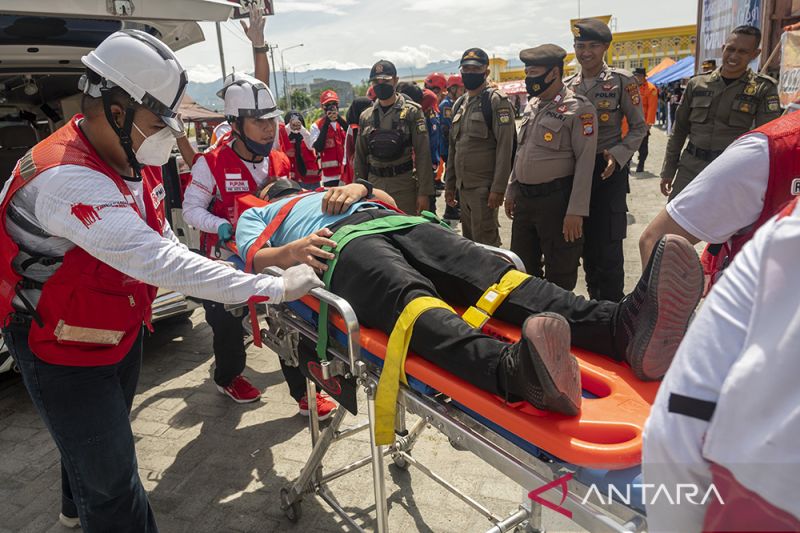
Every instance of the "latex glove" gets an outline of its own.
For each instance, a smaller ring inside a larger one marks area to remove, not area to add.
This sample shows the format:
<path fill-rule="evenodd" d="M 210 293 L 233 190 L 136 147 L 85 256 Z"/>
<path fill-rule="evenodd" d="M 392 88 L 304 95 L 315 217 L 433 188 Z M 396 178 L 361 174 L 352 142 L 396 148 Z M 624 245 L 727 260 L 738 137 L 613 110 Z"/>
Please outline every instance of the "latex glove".
<path fill-rule="evenodd" d="M 296 300 L 307 294 L 313 289 L 318 287 L 323 288 L 324 284 L 316 274 L 313 268 L 305 264 L 294 266 L 285 270 L 282 278 L 284 286 L 283 302 Z"/>
<path fill-rule="evenodd" d="M 221 242 L 227 242 L 233 239 L 234 234 L 234 230 L 233 226 L 229 223 L 225 222 L 218 227 L 217 231 L 218 237 Z"/>

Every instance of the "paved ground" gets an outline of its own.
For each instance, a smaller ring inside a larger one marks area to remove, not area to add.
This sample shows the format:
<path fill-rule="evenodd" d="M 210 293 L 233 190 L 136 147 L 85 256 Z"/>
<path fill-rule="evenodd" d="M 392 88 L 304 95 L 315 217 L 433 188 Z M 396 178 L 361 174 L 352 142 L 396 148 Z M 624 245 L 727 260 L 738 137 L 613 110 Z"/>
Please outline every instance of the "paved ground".
<path fill-rule="evenodd" d="M 191 319 L 158 326 L 157 332 L 147 340 L 142 373 L 131 419 L 136 438 L 141 477 L 148 491 L 162 532 L 199 532 L 340 531 L 344 528 L 339 518 L 316 497 L 303 501 L 303 518 L 298 526 L 290 525 L 279 508 L 278 491 L 298 475 L 311 447 L 307 428 L 285 386 L 275 354 L 250 348 L 247 374 L 258 387 L 267 389 L 260 403 L 237 405 L 217 393 L 210 376 L 212 360 L 210 331 L 200 310 Z M 17 374 L 0 375 L 0 532 L 65 532 L 56 522 L 60 502 L 58 454 L 28 398 Z M 486 530 L 490 524 L 418 472 L 402 472 L 390 467 L 387 472 L 391 531 L 469 532 Z M 465 452 L 456 452 L 444 439 L 430 430 L 422 437 L 413 454 L 449 477 L 455 483 L 500 515 L 515 511 L 524 494 L 523 490 Z M 626 287 L 629 291 L 636 282 L 640 266 L 637 244 L 640 232 L 663 204 L 655 173 L 632 175 L 629 202 L 632 217 L 625 248 L 627 267 Z M 369 526 L 373 504 L 369 468 L 331 483 L 340 503 L 357 515 L 359 522 Z M 352 442 L 335 446 L 330 463 L 334 467 L 368 453 L 368 434 L 360 433 Z M 648 170 L 659 170 L 666 140 L 662 132 L 653 130 Z M 561 520 L 561 516 L 545 512 L 545 524 L 549 531 L 575 531 L 575 526 Z M 506 246 L 510 241 L 508 220 L 503 220 L 503 239 Z M 586 293 L 581 279 L 578 293 Z"/>

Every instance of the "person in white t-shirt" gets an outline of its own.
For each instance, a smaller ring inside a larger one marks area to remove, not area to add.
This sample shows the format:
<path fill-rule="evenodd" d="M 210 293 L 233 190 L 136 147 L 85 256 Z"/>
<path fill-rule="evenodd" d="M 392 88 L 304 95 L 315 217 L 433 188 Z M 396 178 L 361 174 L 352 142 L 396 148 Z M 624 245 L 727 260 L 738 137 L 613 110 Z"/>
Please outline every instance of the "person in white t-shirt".
<path fill-rule="evenodd" d="M 800 364 L 797 347 L 800 343 L 800 279 L 796 274 L 800 258 L 800 210 L 796 200 L 779 215 L 763 225 L 735 258 L 701 308 L 683 340 L 656 397 L 643 437 L 643 474 L 651 495 L 663 491 L 673 496 L 654 497 L 647 502 L 648 531 L 800 531 L 800 498 L 797 493 L 800 476 L 800 390 L 797 386 Z M 693 502 L 685 499 L 694 489 L 698 492 Z M 683 487 L 682 502 L 675 499 Z"/>

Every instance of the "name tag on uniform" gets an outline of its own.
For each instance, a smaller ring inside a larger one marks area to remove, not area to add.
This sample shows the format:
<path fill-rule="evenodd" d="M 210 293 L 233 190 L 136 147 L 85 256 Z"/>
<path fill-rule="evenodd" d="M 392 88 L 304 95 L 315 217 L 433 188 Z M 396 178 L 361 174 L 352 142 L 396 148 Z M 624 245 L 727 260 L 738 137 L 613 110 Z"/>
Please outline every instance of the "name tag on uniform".
<path fill-rule="evenodd" d="M 166 196 L 164 185 L 160 182 L 151 192 L 151 196 L 152 202 L 155 208 L 158 208 Z"/>
<path fill-rule="evenodd" d="M 225 191 L 230 193 L 241 192 L 249 192 L 249 188 L 247 180 L 243 178 L 241 172 L 234 170 L 225 170 Z"/>

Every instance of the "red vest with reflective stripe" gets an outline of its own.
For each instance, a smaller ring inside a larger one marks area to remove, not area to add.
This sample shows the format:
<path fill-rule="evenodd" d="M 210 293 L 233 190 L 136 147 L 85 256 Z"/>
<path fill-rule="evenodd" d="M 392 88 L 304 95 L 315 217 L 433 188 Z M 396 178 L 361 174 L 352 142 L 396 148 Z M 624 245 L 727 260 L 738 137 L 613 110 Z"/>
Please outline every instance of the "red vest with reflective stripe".
<path fill-rule="evenodd" d="M 323 175 L 333 177 L 342 175 L 342 164 L 344 156 L 344 148 L 346 133 L 340 124 L 336 129 L 329 123 L 324 149 L 320 154 L 320 165 Z M 322 131 L 325 121 L 325 117 L 316 121 L 316 126 Z"/>
<path fill-rule="evenodd" d="M 200 157 L 204 157 L 211 173 L 215 180 L 214 198 L 208 209 L 214 215 L 234 223 L 234 213 L 235 199 L 244 194 L 257 194 L 258 187 L 247 166 L 230 146 L 232 138 L 231 134 L 227 132 L 211 150 L 196 157 L 195 161 Z M 269 174 L 265 184 L 281 178 L 288 178 L 290 173 L 290 163 L 286 154 L 275 150 L 269 152 L 268 161 Z M 207 257 L 214 257 L 214 249 L 218 240 L 217 234 L 201 232 L 201 248 Z"/>
<path fill-rule="evenodd" d="M 306 176 L 300 175 L 297 167 L 295 143 L 290 139 L 285 126 L 282 122 L 279 126 L 279 138 L 281 150 L 285 153 L 289 160 L 290 164 L 290 179 L 303 183 L 315 184 L 319 182 L 320 169 L 317 160 L 316 154 L 306 145 L 305 141 L 301 141 L 301 155 L 306 167 Z"/>
<path fill-rule="evenodd" d="M 784 116 L 750 132 L 764 134 L 768 140 L 770 165 L 768 183 L 762 211 L 755 223 L 732 237 L 715 257 L 705 250 L 702 259 L 704 270 L 708 280 L 708 289 L 715 282 L 721 272 L 761 226 L 785 207 L 795 196 L 800 195 L 800 112 L 795 112 Z"/>
<path fill-rule="evenodd" d="M 37 357 L 51 364 L 71 366 L 98 366 L 118 363 L 129 352 L 140 331 L 143 321 L 149 323 L 152 302 L 157 289 L 130 277 L 102 262 L 77 246 L 66 253 L 62 264 L 44 284 L 36 312 L 41 322 L 32 324 L 28 340 L 30 348 Z M 77 125 L 82 116 L 76 115 L 71 121 L 29 151 L 16 165 L 7 194 L 0 206 L 0 315 L 6 321 L 15 310 L 11 302 L 23 279 L 11 265 L 20 249 L 7 232 L 6 214 L 9 203 L 17 192 L 46 170 L 63 165 L 80 165 L 105 175 L 116 185 L 130 206 L 141 214 L 124 180 L 101 159 Z M 164 201 L 165 194 L 159 168 L 144 167 L 142 171 L 145 212 L 145 220 L 150 227 L 161 234 L 165 228 Z M 72 206 L 72 212 L 91 232 L 91 225 L 102 218 L 104 209 L 118 206 L 78 204 Z"/>

